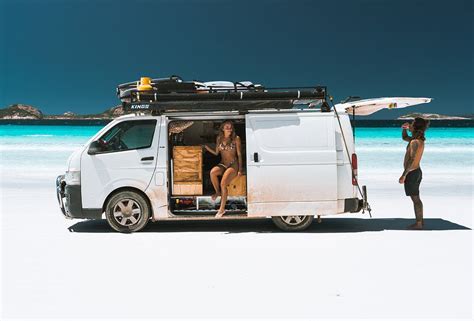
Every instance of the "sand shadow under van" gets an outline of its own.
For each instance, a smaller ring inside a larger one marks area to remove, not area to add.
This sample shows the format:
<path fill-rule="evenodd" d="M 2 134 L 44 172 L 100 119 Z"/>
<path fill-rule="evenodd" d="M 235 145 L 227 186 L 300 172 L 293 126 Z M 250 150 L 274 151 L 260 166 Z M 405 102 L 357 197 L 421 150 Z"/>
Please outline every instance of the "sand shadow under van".
<path fill-rule="evenodd" d="M 146 232 L 215 232 L 238 233 L 247 233 L 251 232 L 260 233 L 290 233 L 282 231 L 275 226 L 270 219 L 234 220 L 227 219 L 218 221 L 169 221 L 151 222 L 139 233 Z M 345 233 L 368 232 L 377 232 L 387 230 L 414 232 L 416 231 L 407 230 L 407 226 L 413 223 L 415 219 L 395 218 L 375 218 L 371 219 L 359 218 L 324 218 L 321 224 L 314 222 L 307 230 L 296 233 Z M 107 224 L 106 220 L 89 220 L 76 223 L 68 228 L 69 232 L 82 233 L 101 233 L 116 232 Z M 425 231 L 471 230 L 470 228 L 450 221 L 438 218 L 425 219 Z"/>

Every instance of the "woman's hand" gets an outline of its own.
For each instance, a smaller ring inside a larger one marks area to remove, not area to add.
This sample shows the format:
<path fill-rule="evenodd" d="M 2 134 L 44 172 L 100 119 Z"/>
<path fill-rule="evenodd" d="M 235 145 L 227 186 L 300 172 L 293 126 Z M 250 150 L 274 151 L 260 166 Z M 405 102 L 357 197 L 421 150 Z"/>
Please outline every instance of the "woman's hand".
<path fill-rule="evenodd" d="M 204 148 L 204 152 L 207 151 L 215 156 L 218 156 L 218 152 L 213 150 L 213 149 L 206 145 L 201 145 L 202 148 Z"/>
<path fill-rule="evenodd" d="M 402 124 L 401 128 L 404 129 L 409 129 L 410 124 L 407 122 L 406 122 Z"/>

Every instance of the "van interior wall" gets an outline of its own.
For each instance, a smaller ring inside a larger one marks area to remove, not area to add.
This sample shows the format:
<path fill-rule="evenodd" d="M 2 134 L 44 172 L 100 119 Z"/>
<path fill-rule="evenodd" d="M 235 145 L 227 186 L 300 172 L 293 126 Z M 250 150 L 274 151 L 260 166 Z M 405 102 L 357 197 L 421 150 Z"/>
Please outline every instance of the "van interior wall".
<path fill-rule="evenodd" d="M 179 145 L 182 146 L 201 146 L 205 144 L 214 150 L 216 146 L 216 140 L 220 126 L 225 119 L 220 120 L 197 120 L 193 121 L 193 124 L 182 132 L 182 138 L 178 144 L 173 140 L 171 134 L 169 144 L 170 147 L 171 159 L 173 146 Z M 221 161 L 220 155 L 216 156 L 208 152 L 203 152 L 203 195 L 210 195 L 215 192 L 210 179 L 210 170 Z M 232 122 L 235 129 L 236 135 L 240 137 L 242 144 L 241 149 L 243 165 L 242 163 L 243 174 L 245 174 L 246 164 L 246 156 L 245 152 L 246 148 L 245 125 L 245 121 L 242 119 L 233 119 Z"/>

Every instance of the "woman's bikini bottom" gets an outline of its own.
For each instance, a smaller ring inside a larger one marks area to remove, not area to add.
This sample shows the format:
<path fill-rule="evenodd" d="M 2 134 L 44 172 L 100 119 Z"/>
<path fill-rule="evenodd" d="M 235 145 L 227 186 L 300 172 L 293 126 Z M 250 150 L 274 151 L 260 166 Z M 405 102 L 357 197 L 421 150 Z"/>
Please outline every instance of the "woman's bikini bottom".
<path fill-rule="evenodd" d="M 224 171 L 230 167 L 233 167 L 234 164 L 236 164 L 236 159 L 234 159 L 230 164 L 226 166 L 225 164 L 221 163 L 220 163 L 216 165 L 220 167 L 223 168 Z"/>

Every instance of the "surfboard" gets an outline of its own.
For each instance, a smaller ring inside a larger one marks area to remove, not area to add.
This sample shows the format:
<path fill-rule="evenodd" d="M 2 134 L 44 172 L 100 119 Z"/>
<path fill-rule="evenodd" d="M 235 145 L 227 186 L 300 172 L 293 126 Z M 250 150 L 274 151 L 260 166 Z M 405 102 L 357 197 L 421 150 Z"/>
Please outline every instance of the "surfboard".
<path fill-rule="evenodd" d="M 337 112 L 343 112 L 347 113 L 351 115 L 354 114 L 358 116 L 365 116 L 370 115 L 374 113 L 383 109 L 399 109 L 421 104 L 430 103 L 432 98 L 401 97 L 400 97 L 385 97 L 379 98 L 367 99 L 337 104 L 335 106 Z"/>
<path fill-rule="evenodd" d="M 248 81 L 233 82 L 229 81 L 211 81 L 207 82 L 200 83 L 196 82 L 196 84 L 202 85 L 197 89 L 200 90 L 208 91 L 210 90 L 219 92 L 220 91 L 227 91 L 231 90 L 244 91 L 259 89 L 263 89 L 263 86 L 259 84 L 253 84 L 252 82 Z"/>

